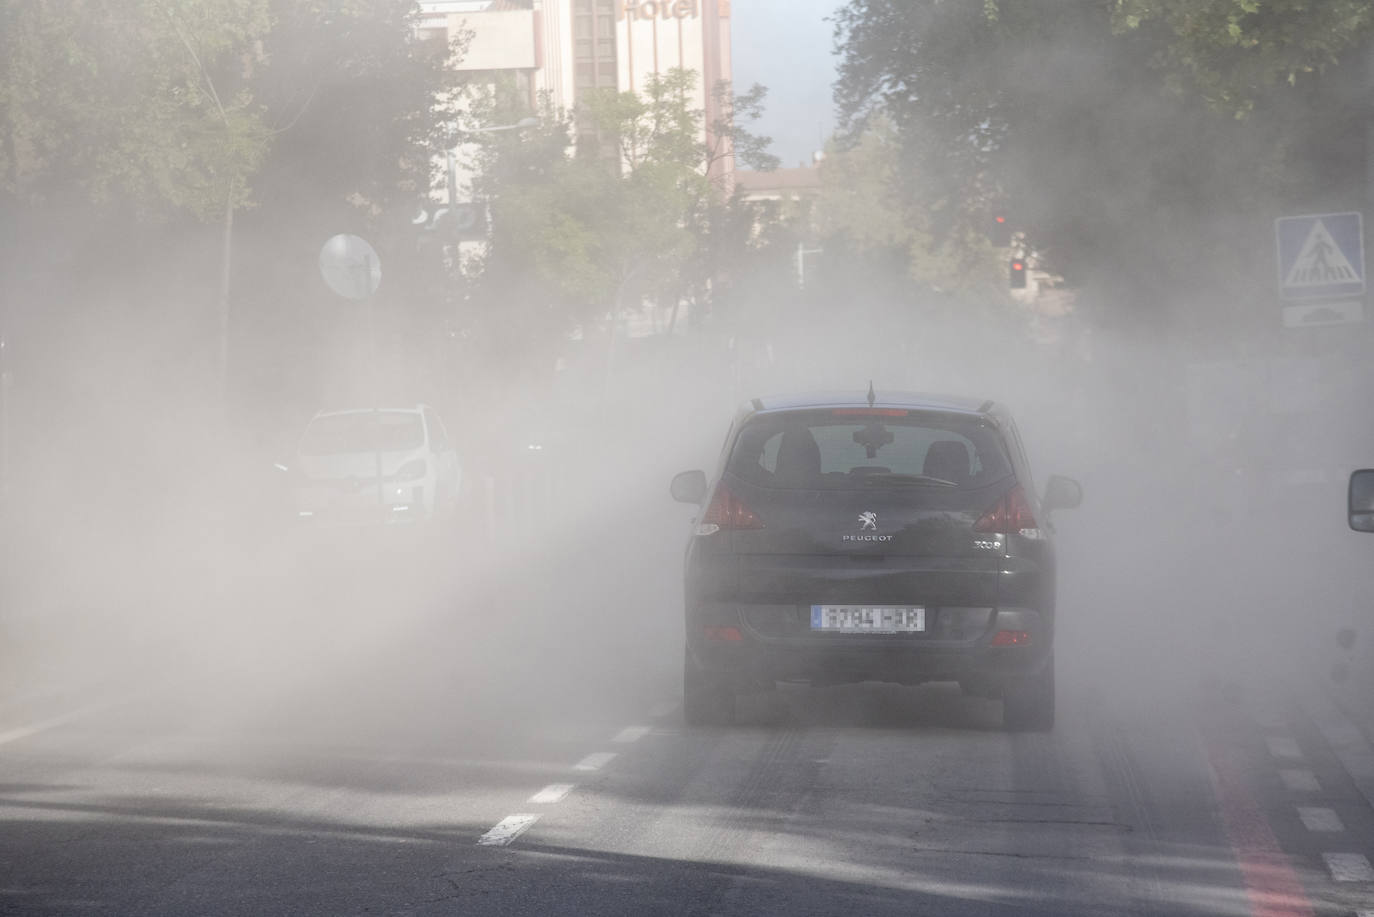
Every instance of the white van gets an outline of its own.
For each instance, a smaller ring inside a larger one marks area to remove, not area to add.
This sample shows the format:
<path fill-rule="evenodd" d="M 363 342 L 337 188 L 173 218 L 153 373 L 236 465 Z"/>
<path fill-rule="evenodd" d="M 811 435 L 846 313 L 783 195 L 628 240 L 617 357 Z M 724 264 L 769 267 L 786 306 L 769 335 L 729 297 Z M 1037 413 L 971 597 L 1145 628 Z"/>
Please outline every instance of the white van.
<path fill-rule="evenodd" d="M 435 410 L 423 404 L 405 408 L 385 408 L 320 412 L 309 422 L 297 450 L 296 502 L 298 515 L 303 521 L 344 524 L 400 523 L 448 517 L 455 513 L 461 485 L 461 470 L 455 449 Z"/>

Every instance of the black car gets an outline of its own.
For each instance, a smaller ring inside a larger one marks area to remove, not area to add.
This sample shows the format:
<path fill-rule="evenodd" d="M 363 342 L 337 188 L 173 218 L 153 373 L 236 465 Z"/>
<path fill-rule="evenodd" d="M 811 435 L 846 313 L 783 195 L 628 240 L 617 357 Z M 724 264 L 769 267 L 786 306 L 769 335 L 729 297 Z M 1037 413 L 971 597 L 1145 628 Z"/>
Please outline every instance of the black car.
<path fill-rule="evenodd" d="M 1004 723 L 1010 729 L 1050 729 L 1054 719 L 1054 653 L 1055 560 L 1048 513 L 1081 503 L 1081 486 L 1068 478 L 1050 477 L 1044 497 L 1037 497 L 1019 435 L 1008 411 L 990 401 L 904 393 L 877 394 L 870 392 L 758 398 L 742 407 L 731 426 L 713 483 L 699 470 L 676 475 L 670 491 L 678 501 L 703 504 L 686 555 L 684 717 L 690 725 L 731 722 L 737 693 L 771 688 L 779 681 L 808 681 L 815 685 L 881 681 L 909 684 L 955 680 L 973 695 L 1004 698 Z"/>

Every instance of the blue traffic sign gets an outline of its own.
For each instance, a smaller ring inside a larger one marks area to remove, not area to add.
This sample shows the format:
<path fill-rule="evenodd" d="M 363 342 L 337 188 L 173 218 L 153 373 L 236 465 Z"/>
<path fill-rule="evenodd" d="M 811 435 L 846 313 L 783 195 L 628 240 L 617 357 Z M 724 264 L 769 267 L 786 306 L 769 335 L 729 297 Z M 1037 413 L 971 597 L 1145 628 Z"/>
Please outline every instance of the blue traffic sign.
<path fill-rule="evenodd" d="M 1364 249 L 1361 212 L 1349 212 L 1286 217 L 1275 220 L 1280 298 L 1287 301 L 1296 301 L 1362 295 L 1366 288 Z"/>

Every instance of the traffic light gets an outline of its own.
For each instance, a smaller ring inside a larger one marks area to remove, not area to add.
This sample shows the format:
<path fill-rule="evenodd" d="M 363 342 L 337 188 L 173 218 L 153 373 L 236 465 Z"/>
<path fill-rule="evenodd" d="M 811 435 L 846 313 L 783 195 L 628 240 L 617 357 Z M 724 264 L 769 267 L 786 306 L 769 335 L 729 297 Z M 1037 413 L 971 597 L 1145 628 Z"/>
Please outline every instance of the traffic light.
<path fill-rule="evenodd" d="M 1027 268 L 1025 259 L 1017 257 L 1010 259 L 1009 272 L 1009 281 L 1011 289 L 1024 289 L 1027 285 Z"/>
<path fill-rule="evenodd" d="M 989 237 L 994 247 L 1004 248 L 1010 247 L 1012 239 L 1012 231 L 1010 222 L 1004 214 L 998 214 L 991 217 L 989 228 Z"/>

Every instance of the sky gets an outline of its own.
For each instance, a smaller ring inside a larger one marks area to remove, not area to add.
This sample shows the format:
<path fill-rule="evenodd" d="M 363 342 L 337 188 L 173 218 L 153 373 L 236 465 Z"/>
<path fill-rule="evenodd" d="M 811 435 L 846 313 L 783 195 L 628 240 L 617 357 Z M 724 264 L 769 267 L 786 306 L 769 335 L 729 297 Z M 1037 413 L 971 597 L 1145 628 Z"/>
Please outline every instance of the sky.
<path fill-rule="evenodd" d="M 735 86 L 741 91 L 758 82 L 769 88 L 765 116 L 756 126 L 757 131 L 773 138 L 772 151 L 781 158 L 783 166 L 792 167 L 811 160 L 812 153 L 820 148 L 835 126 L 832 93 L 836 62 L 833 52 L 833 24 L 826 18 L 845 4 L 842 0 L 735 0 L 732 4 L 732 65 Z"/>

